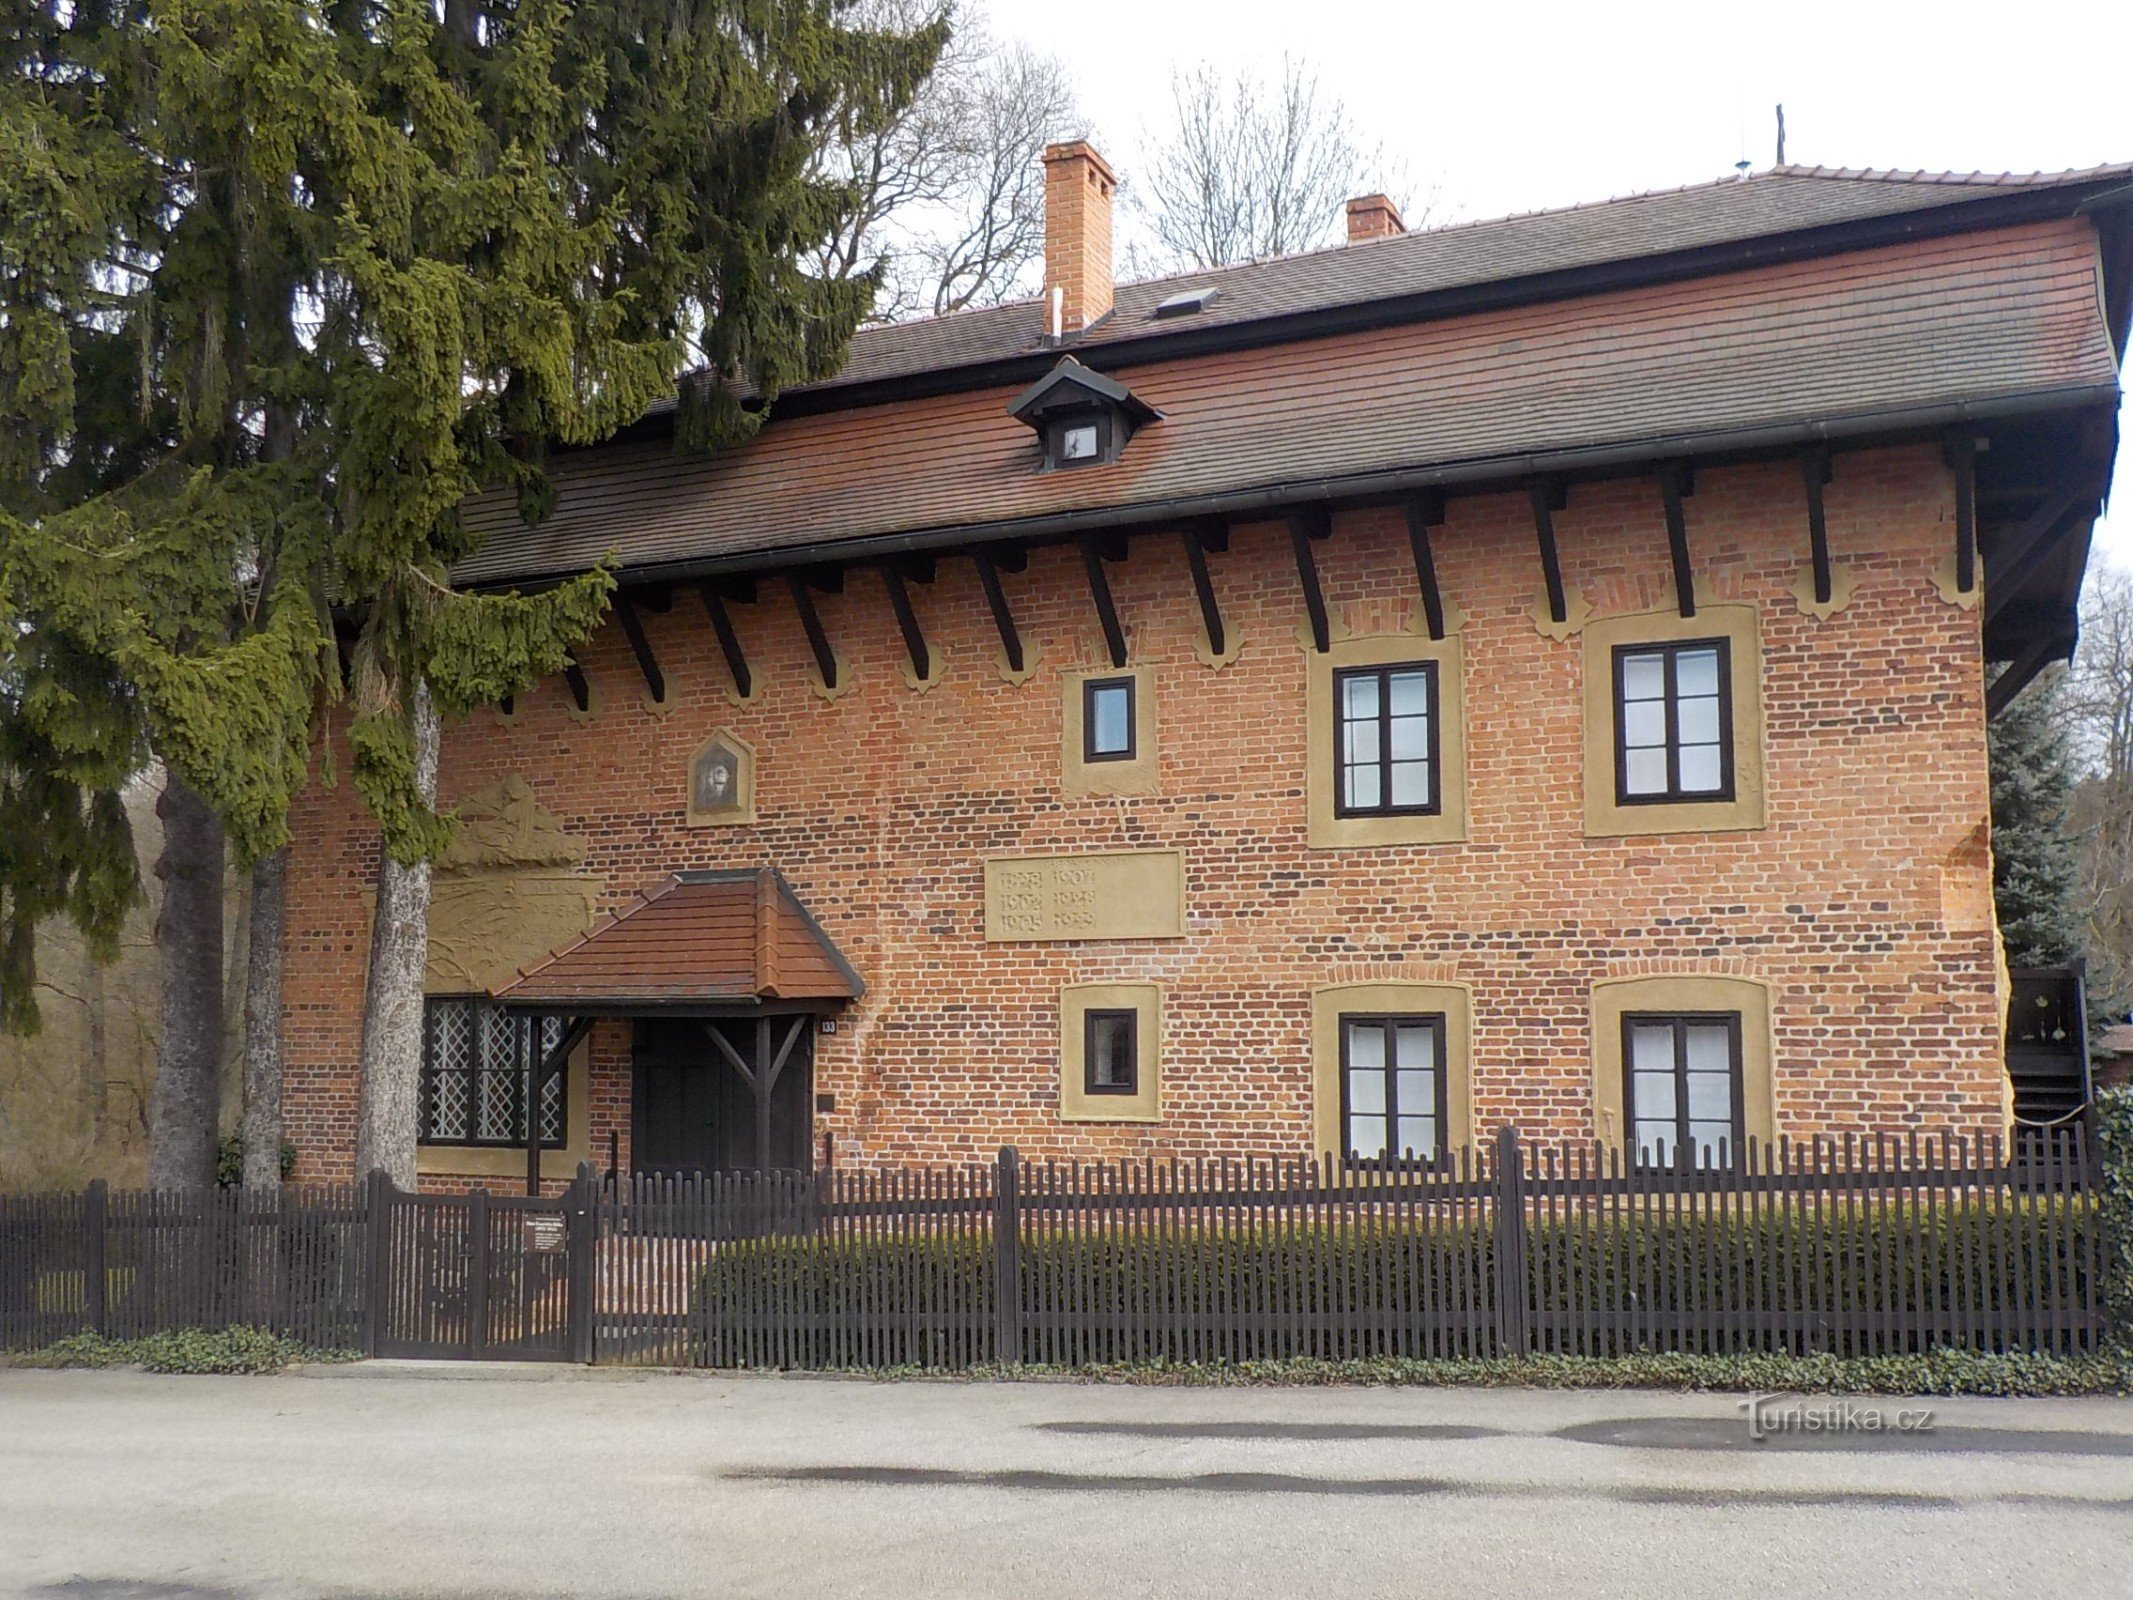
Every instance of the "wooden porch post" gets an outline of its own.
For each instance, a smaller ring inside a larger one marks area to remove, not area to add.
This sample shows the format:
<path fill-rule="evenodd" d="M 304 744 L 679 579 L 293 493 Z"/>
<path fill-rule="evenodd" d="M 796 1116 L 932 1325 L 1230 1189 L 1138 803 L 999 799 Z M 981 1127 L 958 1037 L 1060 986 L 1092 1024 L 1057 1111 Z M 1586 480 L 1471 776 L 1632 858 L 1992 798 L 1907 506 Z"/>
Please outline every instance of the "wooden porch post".
<path fill-rule="evenodd" d="M 767 1014 L 757 1017 L 756 1054 L 757 1071 L 755 1075 L 757 1166 L 759 1172 L 767 1172 L 771 1165 L 771 1096 L 774 1080 L 771 1044 L 771 1020 Z"/>

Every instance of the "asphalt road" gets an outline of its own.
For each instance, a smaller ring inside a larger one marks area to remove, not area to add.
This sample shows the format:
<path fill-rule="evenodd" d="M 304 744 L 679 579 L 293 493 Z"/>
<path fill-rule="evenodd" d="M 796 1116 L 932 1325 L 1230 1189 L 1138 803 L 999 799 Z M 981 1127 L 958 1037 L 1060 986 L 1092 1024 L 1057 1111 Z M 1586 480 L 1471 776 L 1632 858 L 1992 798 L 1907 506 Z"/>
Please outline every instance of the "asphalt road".
<path fill-rule="evenodd" d="M 448 1381 L 354 1369 L 361 1376 L 222 1379 L 0 1370 L 0 1596 L 74 1600 L 305 1600 L 309 1597 L 776 1597 L 1459 1596 L 1552 1600 L 1587 1595 L 2114 1596 L 2133 1594 L 2133 1401 L 1882 1402 L 1933 1407 L 1931 1432 L 1785 1435 L 1756 1444 L 1734 1397 L 1367 1390 L 1199 1390 L 603 1374 L 544 1380 Z"/>

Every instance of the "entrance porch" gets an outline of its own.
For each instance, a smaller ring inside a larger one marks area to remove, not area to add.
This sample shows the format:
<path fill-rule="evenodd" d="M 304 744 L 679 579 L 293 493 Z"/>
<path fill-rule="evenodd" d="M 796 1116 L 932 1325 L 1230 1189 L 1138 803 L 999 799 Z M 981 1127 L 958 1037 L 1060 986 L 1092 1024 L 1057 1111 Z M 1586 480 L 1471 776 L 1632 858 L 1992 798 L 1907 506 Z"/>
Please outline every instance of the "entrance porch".
<path fill-rule="evenodd" d="M 558 1042 L 529 1062 L 526 1092 L 532 1105 L 601 1018 L 628 1023 L 630 1170 L 669 1177 L 721 1172 L 815 1170 L 813 1039 L 819 1025 L 864 994 L 864 983 L 775 868 L 681 873 L 496 992 L 500 1005 L 533 1018 L 561 1018 L 561 1028 L 528 1030 Z M 528 1145 L 528 1193 L 538 1191 L 538 1147 Z"/>

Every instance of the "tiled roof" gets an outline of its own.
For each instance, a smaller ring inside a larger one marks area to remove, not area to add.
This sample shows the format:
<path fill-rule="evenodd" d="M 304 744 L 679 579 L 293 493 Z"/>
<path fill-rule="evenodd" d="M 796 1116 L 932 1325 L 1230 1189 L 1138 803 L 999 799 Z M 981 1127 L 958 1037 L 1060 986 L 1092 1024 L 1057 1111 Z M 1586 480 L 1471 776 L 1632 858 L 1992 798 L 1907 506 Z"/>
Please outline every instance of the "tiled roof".
<path fill-rule="evenodd" d="M 1113 313 L 1071 342 L 1075 350 L 1098 352 L 1150 335 L 1197 330 L 1464 288 L 1999 198 L 2018 192 L 2133 181 L 2133 163 L 2052 174 L 1945 174 L 1789 166 L 1714 182 L 1405 233 L 1217 270 L 1190 272 L 1118 286 Z M 845 367 L 816 391 L 1031 355 L 1045 349 L 1045 308 L 1040 299 L 862 331 L 853 341 Z M 1154 308 L 1182 288 L 1205 284 L 1221 288 L 1211 305 L 1186 319 L 1158 319 Z"/>
<path fill-rule="evenodd" d="M 679 458 L 661 441 L 606 447 L 557 460 L 557 509 L 538 529 L 520 527 L 509 495 L 479 496 L 464 513 L 489 542 L 456 573 L 463 582 L 500 581 L 580 570 L 611 552 L 627 570 L 757 560 L 801 546 L 908 534 L 928 541 L 1053 533 L 1140 507 L 1241 514 L 1256 498 L 1366 492 L 1423 469 L 1455 481 L 1516 473 L 1545 452 L 1674 450 L 1689 436 L 1755 439 L 1781 428 L 1844 434 L 1862 419 L 2099 398 L 2116 392 L 2117 363 L 2099 304 L 2095 235 L 2084 220 L 2061 219 L 1911 241 L 1635 288 L 1135 365 L 1130 386 L 1165 418 L 1138 433 L 1115 464 L 1043 473 L 1031 435 L 1007 414 L 1019 384 L 774 418 L 750 443 L 709 458 Z M 1812 197 L 1826 217 L 1852 181 L 1784 178 L 1755 211 L 1799 218 Z M 1279 273 L 1331 272 L 1330 261 L 1401 260 L 1396 239 L 1252 269 L 1272 296 Z M 1651 248 L 1654 224 L 1629 217 L 1636 201 L 1549 216 L 1550 229 L 1576 214 L 1630 248 Z M 1670 196 L 1669 225 L 1758 187 L 1751 181 Z M 1949 184 L 1859 180 L 1862 205 L 1945 192 Z M 1526 233 L 1525 260 L 1544 248 L 1542 233 Z M 1222 307 L 1259 292 L 1225 288 Z"/>
<path fill-rule="evenodd" d="M 497 991 L 497 997 L 513 1005 L 632 1004 L 650 1007 L 776 1000 L 849 1000 L 865 992 L 861 980 L 776 871 L 768 868 L 751 871 L 681 873 Z"/>

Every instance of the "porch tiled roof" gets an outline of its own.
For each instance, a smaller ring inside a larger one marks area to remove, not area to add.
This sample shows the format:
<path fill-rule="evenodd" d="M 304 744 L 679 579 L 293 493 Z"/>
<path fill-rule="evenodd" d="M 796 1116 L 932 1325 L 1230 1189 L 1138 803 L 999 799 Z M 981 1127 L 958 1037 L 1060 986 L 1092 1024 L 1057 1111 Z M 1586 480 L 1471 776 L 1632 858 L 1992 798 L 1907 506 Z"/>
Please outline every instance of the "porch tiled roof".
<path fill-rule="evenodd" d="M 666 1007 L 771 1000 L 850 1000 L 865 992 L 861 979 L 774 868 L 680 873 L 498 990 L 495 997 L 513 1006 Z"/>

